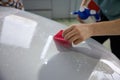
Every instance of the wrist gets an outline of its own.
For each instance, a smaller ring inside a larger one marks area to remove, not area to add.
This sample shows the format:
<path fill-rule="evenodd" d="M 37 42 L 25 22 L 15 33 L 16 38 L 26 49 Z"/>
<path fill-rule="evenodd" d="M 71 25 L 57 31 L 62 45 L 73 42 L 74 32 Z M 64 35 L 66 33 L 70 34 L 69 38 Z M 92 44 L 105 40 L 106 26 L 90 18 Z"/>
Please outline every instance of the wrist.
<path fill-rule="evenodd" d="M 95 32 L 94 23 L 92 23 L 88 24 L 88 26 L 89 32 L 91 37 L 94 36 L 95 36 Z"/>
<path fill-rule="evenodd" d="M 106 30 L 107 26 L 105 29 L 104 25 L 105 27 L 104 22 L 98 22 L 96 23 L 91 23 L 90 26 L 92 34 L 92 36 L 99 36 L 104 35 L 108 32 Z"/>

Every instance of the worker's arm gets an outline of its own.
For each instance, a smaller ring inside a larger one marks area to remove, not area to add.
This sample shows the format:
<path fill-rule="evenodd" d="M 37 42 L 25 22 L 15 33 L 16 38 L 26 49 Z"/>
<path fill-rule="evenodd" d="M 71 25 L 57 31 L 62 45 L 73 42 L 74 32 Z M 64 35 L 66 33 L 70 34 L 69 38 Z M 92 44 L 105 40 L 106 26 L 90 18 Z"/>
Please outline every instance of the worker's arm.
<path fill-rule="evenodd" d="M 116 20 L 103 22 L 94 23 L 88 24 L 75 24 L 70 26 L 70 28 L 69 28 L 65 30 L 64 29 L 63 36 L 63 37 L 71 43 L 73 42 L 75 44 L 81 43 L 80 42 L 85 40 L 93 36 L 97 36 L 112 35 L 120 35 L 120 19 Z"/>
<path fill-rule="evenodd" d="M 103 22 L 100 22 L 92 24 L 91 23 L 91 27 L 93 30 L 92 29 L 93 33 L 92 36 L 96 36 L 105 35 L 120 35 L 120 19 L 118 19 L 116 20 Z"/>
<path fill-rule="evenodd" d="M 91 0 L 82 0 L 82 2 L 80 6 L 87 6 L 88 4 Z"/>

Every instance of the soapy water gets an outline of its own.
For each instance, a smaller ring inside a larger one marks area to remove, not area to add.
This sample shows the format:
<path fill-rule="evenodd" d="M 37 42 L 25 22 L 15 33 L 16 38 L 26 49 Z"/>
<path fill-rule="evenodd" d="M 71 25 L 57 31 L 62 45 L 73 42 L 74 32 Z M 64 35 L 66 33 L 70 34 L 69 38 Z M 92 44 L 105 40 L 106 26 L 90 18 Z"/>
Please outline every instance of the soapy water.
<path fill-rule="evenodd" d="M 50 59 L 47 62 L 47 64 L 43 64 L 40 70 L 39 77 L 40 80 L 81 80 L 79 79 L 84 80 L 88 80 L 89 77 L 91 73 L 94 69 L 94 68 L 97 64 L 98 60 L 99 61 L 98 59 L 94 59 L 90 57 L 83 54 L 72 51 L 68 51 L 70 52 L 61 52 L 55 55 Z"/>

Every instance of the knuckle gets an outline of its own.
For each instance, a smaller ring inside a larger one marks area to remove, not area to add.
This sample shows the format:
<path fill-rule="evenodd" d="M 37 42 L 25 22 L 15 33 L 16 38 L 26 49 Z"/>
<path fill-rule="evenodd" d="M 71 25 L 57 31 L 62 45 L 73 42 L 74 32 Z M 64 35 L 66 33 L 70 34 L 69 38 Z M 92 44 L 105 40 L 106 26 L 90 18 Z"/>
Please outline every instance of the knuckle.
<path fill-rule="evenodd" d="M 83 35 L 82 37 L 81 35 L 80 40 L 83 41 L 84 39 Z"/>

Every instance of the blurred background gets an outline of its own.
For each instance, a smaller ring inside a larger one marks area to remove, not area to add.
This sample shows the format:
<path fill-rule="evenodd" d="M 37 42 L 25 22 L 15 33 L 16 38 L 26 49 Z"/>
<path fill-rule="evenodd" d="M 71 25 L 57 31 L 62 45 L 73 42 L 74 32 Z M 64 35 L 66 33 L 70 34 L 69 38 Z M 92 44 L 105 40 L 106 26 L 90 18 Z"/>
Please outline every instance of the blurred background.
<path fill-rule="evenodd" d="M 23 3 L 26 11 L 28 11 L 32 13 L 38 14 L 38 15 L 46 17 L 54 20 L 66 25 L 75 24 L 73 23 L 78 23 L 77 19 L 76 21 L 76 16 L 71 15 L 70 13 L 73 11 L 74 11 L 78 10 L 82 1 L 83 0 L 28 0 L 30 1 L 26 0 L 23 0 Z"/>
<path fill-rule="evenodd" d="M 80 5 L 82 1 L 83 0 L 28 0 L 30 1 L 26 0 L 23 0 L 24 6 L 25 6 L 25 10 L 29 11 L 30 12 L 35 13 L 39 15 L 44 16 L 48 18 L 54 19 L 63 18 L 72 18 L 74 17 L 70 15 L 71 11 L 78 10 Z"/>

